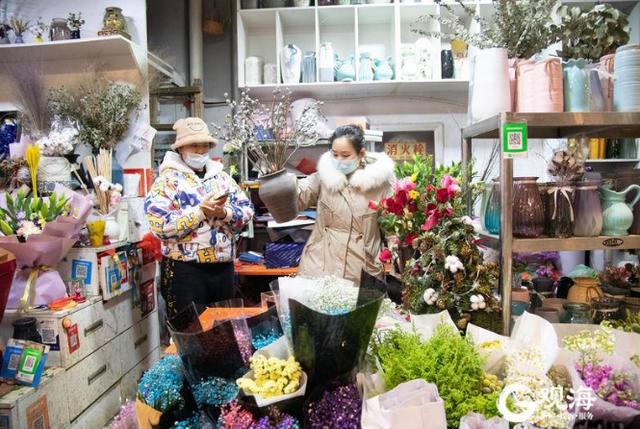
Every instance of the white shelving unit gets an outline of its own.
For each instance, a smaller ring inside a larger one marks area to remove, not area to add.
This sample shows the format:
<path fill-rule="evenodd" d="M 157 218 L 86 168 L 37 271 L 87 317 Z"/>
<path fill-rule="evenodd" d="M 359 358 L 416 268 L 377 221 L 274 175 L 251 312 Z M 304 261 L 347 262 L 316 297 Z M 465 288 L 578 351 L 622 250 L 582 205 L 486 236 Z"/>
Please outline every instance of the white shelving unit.
<path fill-rule="evenodd" d="M 420 16 L 440 14 L 440 6 L 432 2 L 424 3 L 399 3 L 334 6 L 323 6 L 251 9 L 242 9 L 238 0 L 238 62 L 237 67 L 239 88 L 248 88 L 253 96 L 260 98 L 269 98 L 276 87 L 286 86 L 299 95 L 303 95 L 321 98 L 349 98 L 367 96 L 390 96 L 394 95 L 413 96 L 428 96 L 459 103 L 467 103 L 468 80 L 440 79 L 441 71 L 440 52 L 443 46 L 440 40 L 431 38 L 433 78 L 427 81 L 404 81 L 398 79 L 398 70 L 401 64 L 402 45 L 413 44 L 421 36 L 411 31 L 412 26 Z M 303 52 L 310 51 L 318 52 L 323 42 L 331 42 L 334 50 L 341 59 L 353 55 L 355 60 L 356 82 L 319 82 L 319 74 L 316 66 L 316 83 L 261 85 L 245 85 L 244 60 L 250 56 L 261 56 L 266 63 L 275 63 L 278 68 L 278 82 L 282 82 L 280 66 L 281 50 L 287 44 L 296 44 Z M 395 75 L 393 81 L 358 81 L 360 54 L 367 52 L 376 58 L 389 57 L 393 65 Z M 433 20 L 428 24 L 432 30 L 440 30 L 437 21 Z M 481 9 L 491 8 L 491 3 L 483 0 L 480 4 Z"/>

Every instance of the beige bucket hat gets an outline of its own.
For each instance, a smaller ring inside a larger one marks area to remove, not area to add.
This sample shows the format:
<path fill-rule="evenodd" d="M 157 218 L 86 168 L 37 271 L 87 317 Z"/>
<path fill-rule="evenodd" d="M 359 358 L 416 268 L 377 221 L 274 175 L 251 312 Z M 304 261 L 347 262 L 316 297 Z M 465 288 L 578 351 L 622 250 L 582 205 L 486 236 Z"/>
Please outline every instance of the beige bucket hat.
<path fill-rule="evenodd" d="M 212 136 L 211 136 L 207 125 L 201 118 L 192 117 L 180 119 L 174 123 L 173 128 L 176 132 L 176 138 L 175 143 L 171 145 L 171 149 L 175 150 L 181 147 L 196 143 L 210 143 L 214 145 L 217 144 L 217 140 Z"/>

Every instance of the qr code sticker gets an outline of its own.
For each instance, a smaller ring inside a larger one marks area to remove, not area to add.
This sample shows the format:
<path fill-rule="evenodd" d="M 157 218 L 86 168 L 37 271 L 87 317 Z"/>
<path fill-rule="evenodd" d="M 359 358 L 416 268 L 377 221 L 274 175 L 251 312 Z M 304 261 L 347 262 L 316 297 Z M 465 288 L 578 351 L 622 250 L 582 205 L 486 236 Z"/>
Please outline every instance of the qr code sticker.
<path fill-rule="evenodd" d="M 34 371 L 34 369 L 37 359 L 33 356 L 27 356 L 25 360 L 25 363 L 23 368 L 24 372 L 28 372 L 29 373 Z"/>
<path fill-rule="evenodd" d="M 522 145 L 522 134 L 519 132 L 509 132 L 508 135 L 508 143 L 509 149 L 514 150 L 521 149 Z"/>
<path fill-rule="evenodd" d="M 72 335 L 70 338 L 70 349 L 74 350 L 77 348 L 78 344 L 78 336 L 76 335 Z"/>
<path fill-rule="evenodd" d="M 42 342 L 45 344 L 55 344 L 57 343 L 56 334 L 55 330 L 50 328 L 42 328 L 41 331 Z"/>
<path fill-rule="evenodd" d="M 12 354 L 9 361 L 8 368 L 13 371 L 16 371 L 19 365 L 21 355 L 17 354 Z"/>
<path fill-rule="evenodd" d="M 79 264 L 76 267 L 76 278 L 81 278 L 86 279 L 87 277 L 88 269 L 87 265 Z"/>

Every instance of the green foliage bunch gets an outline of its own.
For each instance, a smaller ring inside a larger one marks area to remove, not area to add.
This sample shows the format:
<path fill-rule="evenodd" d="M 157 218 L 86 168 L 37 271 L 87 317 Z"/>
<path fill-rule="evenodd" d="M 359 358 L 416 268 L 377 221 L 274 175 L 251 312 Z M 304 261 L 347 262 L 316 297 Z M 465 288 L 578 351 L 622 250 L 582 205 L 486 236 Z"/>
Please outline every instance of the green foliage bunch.
<path fill-rule="evenodd" d="M 68 215 L 70 210 L 69 200 L 54 193 L 47 197 L 40 197 L 26 196 L 24 192 L 18 191 L 16 197 L 12 197 L 10 193 L 6 193 L 6 208 L 0 208 L 0 231 L 6 236 L 17 234 L 20 235 L 21 228 L 24 228 L 28 223 L 30 232 L 41 231 L 47 223 L 56 219 L 60 216 Z M 23 236 L 18 238 L 26 238 L 27 233 Z"/>

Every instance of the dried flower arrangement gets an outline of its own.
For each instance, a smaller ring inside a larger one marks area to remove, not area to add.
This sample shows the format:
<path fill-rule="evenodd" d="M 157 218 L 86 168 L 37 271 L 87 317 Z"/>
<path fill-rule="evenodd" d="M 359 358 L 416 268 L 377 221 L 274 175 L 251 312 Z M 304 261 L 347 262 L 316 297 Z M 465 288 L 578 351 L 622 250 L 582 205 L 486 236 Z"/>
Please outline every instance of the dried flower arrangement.
<path fill-rule="evenodd" d="M 575 151 L 567 149 L 560 149 L 555 152 L 548 165 L 548 173 L 552 176 L 556 178 L 556 180 L 562 184 L 568 184 L 571 182 L 581 180 L 584 174 L 584 162 L 577 156 Z"/>
<path fill-rule="evenodd" d="M 13 16 L 10 20 L 10 24 L 11 28 L 16 36 L 16 37 L 20 37 L 21 36 L 30 29 L 30 21 L 21 19 L 14 17 Z"/>
<path fill-rule="evenodd" d="M 7 62 L 3 64 L 4 70 L 9 79 L 9 86 L 12 91 L 12 97 L 16 102 L 20 115 L 20 121 L 24 132 L 34 141 L 35 141 L 48 134 L 51 122 L 49 113 L 47 92 L 43 77 L 44 76 L 42 63 L 23 61 L 9 63 Z"/>
<path fill-rule="evenodd" d="M 65 87 L 52 88 L 49 93 L 49 111 L 52 116 L 57 116 L 64 120 L 69 120 L 78 124 L 78 141 L 91 144 L 96 151 L 100 149 L 113 149 L 129 127 L 130 114 L 139 107 L 142 99 L 139 90 L 133 85 L 123 82 L 115 82 L 101 77 L 92 81 L 81 84 L 75 92 Z"/>
<path fill-rule="evenodd" d="M 553 27 L 553 14 L 559 4 L 558 0 L 524 0 L 520 1 L 508 0 L 494 0 L 495 12 L 493 18 L 487 19 L 476 14 L 476 9 L 465 4 L 460 0 L 455 0 L 466 16 L 480 24 L 480 33 L 473 33 L 465 24 L 465 19 L 457 14 L 453 5 L 440 0 L 434 0 L 446 14 L 421 16 L 415 24 L 422 24 L 435 20 L 451 29 L 450 33 L 427 30 L 413 25 L 411 30 L 422 35 L 448 40 L 461 39 L 468 44 L 483 49 L 495 47 L 502 47 L 507 49 L 510 58 L 521 58 L 528 59 L 557 41 L 557 34 Z"/>
<path fill-rule="evenodd" d="M 14 189 L 18 187 L 17 180 L 18 182 L 18 175 L 20 170 L 27 166 L 25 158 L 12 158 L 0 161 L 0 189 Z"/>
<path fill-rule="evenodd" d="M 239 101 L 226 100 L 233 113 L 228 115 L 223 126 L 214 126 L 216 135 L 225 142 L 224 152 L 232 153 L 246 148 L 247 153 L 255 168 L 262 176 L 281 170 L 292 155 L 299 147 L 315 143 L 319 137 L 316 128 L 318 118 L 323 116 L 320 111 L 321 102 L 314 102 L 307 105 L 298 120 L 292 121 L 290 117 L 292 104 L 291 91 L 287 90 L 275 90 L 270 104 L 266 105 L 259 101 L 250 97 L 248 91 L 243 91 Z"/>
<path fill-rule="evenodd" d="M 614 53 L 617 48 L 628 43 L 630 27 L 627 15 L 619 10 L 607 4 L 597 4 L 590 10 L 585 12 L 578 6 L 571 7 L 563 6 L 557 11 L 561 23 L 552 26 L 552 31 L 558 35 L 562 45 L 562 50 L 558 51 L 558 55 L 565 59 L 584 59 L 597 61 L 603 56 Z"/>
<path fill-rule="evenodd" d="M 112 181 L 112 150 L 100 149 L 99 154 L 95 157 L 85 157 L 83 163 L 86 170 L 89 174 L 94 186 L 99 211 L 102 215 L 106 215 L 110 214 L 111 210 L 116 207 L 120 201 L 123 188 L 121 184 L 114 184 Z"/>

